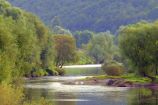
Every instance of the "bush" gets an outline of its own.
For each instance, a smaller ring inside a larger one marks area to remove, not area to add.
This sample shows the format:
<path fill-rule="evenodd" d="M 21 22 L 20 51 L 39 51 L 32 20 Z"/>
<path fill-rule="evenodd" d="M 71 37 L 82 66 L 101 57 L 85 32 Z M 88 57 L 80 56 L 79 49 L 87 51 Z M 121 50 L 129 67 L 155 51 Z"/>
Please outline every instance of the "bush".
<path fill-rule="evenodd" d="M 107 63 L 102 66 L 103 71 L 104 70 L 107 75 L 114 76 L 119 76 L 123 74 L 125 70 L 124 69 L 123 65 L 120 64 L 116 62 L 109 62 L 111 63 Z"/>
<path fill-rule="evenodd" d="M 16 88 L 10 85 L 2 84 L 0 84 L 0 105 L 52 105 L 51 102 L 50 102 L 47 100 L 43 98 L 39 99 L 41 100 L 36 101 L 28 100 L 27 102 L 25 98 L 24 99 L 23 89 L 21 88 Z"/>
<path fill-rule="evenodd" d="M 40 69 L 35 71 L 32 73 L 32 76 L 37 77 L 43 76 L 47 76 L 49 74 L 45 71 L 47 70 Z"/>
<path fill-rule="evenodd" d="M 23 96 L 22 89 L 20 88 L 13 88 L 12 86 L 4 85 L 0 84 L 0 105 L 22 105 L 20 104 L 23 98 Z"/>
<path fill-rule="evenodd" d="M 24 102 L 24 104 L 22 105 L 51 105 L 53 104 L 49 101 L 43 98 L 39 99 L 41 100 L 35 101 L 30 101 L 26 102 L 28 101 Z"/>
<path fill-rule="evenodd" d="M 63 76 L 65 74 L 65 70 L 62 68 L 57 67 L 56 66 L 55 71 L 57 71 L 59 75 Z"/>
<path fill-rule="evenodd" d="M 47 72 L 49 76 L 55 76 L 59 75 L 57 71 L 50 69 L 46 69 L 46 73 Z"/>

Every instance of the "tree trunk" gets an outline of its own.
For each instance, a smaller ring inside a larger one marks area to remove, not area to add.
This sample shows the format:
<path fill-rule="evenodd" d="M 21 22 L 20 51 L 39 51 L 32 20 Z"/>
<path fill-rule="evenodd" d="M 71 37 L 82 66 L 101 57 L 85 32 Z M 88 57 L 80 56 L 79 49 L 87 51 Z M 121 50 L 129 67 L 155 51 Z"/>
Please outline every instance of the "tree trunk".
<path fill-rule="evenodd" d="M 156 65 L 155 67 L 156 71 L 156 75 L 158 75 L 158 66 Z"/>
<path fill-rule="evenodd" d="M 140 68 L 140 75 L 144 77 L 150 78 L 152 81 L 153 83 L 156 79 L 156 77 L 154 76 L 152 76 L 147 73 L 146 72 L 144 68 Z"/>

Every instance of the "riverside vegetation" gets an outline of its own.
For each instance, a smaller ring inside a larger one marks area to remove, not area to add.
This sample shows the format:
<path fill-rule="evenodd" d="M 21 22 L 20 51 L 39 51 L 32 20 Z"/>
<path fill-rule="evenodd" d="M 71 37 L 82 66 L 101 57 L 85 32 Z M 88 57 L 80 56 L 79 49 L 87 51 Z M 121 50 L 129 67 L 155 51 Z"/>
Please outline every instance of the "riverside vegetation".
<path fill-rule="evenodd" d="M 24 95 L 22 86 L 24 82 L 22 78 L 26 77 L 30 78 L 34 77 L 43 76 L 64 75 L 64 69 L 61 67 L 66 64 L 80 64 L 99 63 L 103 64 L 103 69 L 107 75 L 102 76 L 98 76 L 95 78 L 99 79 L 116 78 L 114 79 L 122 78 L 133 82 L 144 83 L 157 83 L 158 67 L 158 22 L 156 21 L 151 23 L 144 21 L 134 24 L 120 27 L 118 36 L 112 35 L 110 31 L 104 32 L 100 32 L 82 31 L 78 31 L 74 33 L 64 29 L 56 24 L 56 26 L 49 28 L 44 25 L 39 18 L 30 13 L 23 10 L 19 8 L 13 6 L 8 2 L 4 0 L 0 0 L 0 66 L 0 101 L 2 105 L 51 105 L 49 102 L 42 98 L 39 102 L 34 102 L 26 99 Z"/>

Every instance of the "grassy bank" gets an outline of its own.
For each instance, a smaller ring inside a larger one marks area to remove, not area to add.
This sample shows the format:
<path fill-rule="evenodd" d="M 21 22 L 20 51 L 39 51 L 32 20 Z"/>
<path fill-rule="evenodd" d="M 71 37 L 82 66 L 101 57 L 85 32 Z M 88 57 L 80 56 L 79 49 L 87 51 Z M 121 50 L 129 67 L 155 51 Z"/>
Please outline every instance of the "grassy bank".
<path fill-rule="evenodd" d="M 88 77 L 85 79 L 83 80 L 90 80 L 95 79 L 99 80 L 108 79 L 125 79 L 123 80 L 128 81 L 134 83 L 138 83 L 143 84 L 152 82 L 151 81 L 151 79 L 143 77 L 137 76 L 133 74 L 124 74 L 126 75 L 118 76 L 114 76 L 102 75 L 90 77 Z"/>

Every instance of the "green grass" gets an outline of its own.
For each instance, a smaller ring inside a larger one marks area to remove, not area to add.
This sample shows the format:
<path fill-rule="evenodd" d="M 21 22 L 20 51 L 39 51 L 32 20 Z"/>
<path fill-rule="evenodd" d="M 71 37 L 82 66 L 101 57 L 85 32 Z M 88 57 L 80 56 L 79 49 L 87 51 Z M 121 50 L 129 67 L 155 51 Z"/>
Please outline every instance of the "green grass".
<path fill-rule="evenodd" d="M 104 74 L 103 70 L 102 70 L 99 68 L 69 68 L 65 69 L 65 75 L 99 75 Z"/>
<path fill-rule="evenodd" d="M 84 80 L 90 80 L 95 78 L 96 79 L 125 79 L 123 80 L 135 83 L 150 83 L 151 81 L 151 79 L 143 77 L 137 76 L 133 74 L 125 74 L 127 75 L 118 76 L 114 76 L 102 75 L 90 77 L 88 77 Z"/>

